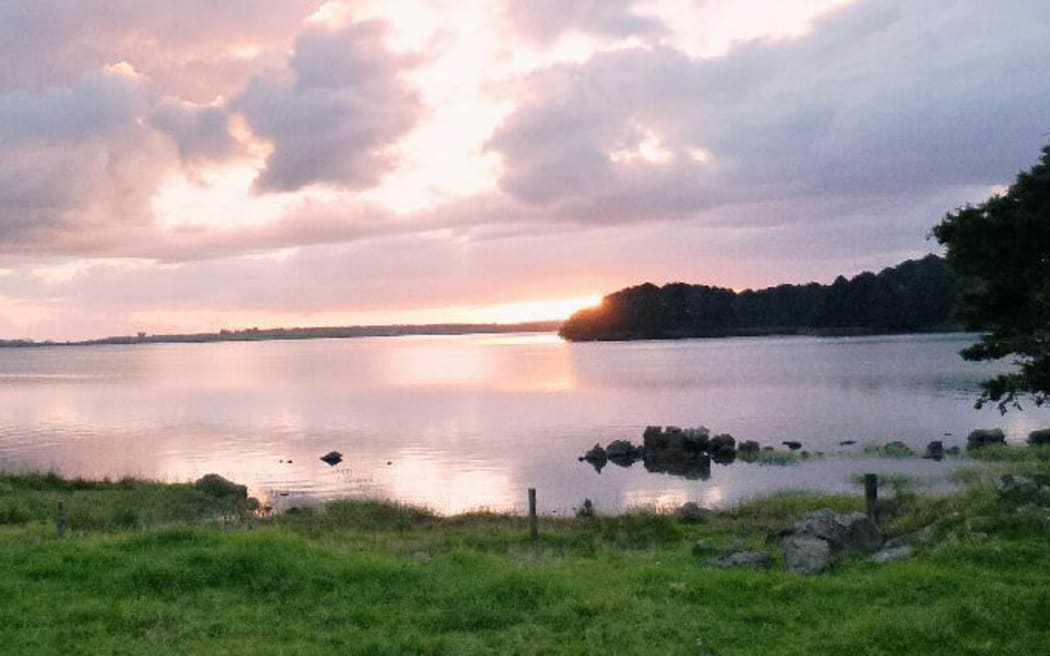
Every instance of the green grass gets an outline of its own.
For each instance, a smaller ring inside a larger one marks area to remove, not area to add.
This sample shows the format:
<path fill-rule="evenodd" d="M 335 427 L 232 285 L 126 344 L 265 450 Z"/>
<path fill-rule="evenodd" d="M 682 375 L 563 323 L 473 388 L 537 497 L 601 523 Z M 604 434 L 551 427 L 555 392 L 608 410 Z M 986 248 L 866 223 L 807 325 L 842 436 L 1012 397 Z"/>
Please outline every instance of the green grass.
<path fill-rule="evenodd" d="M 480 513 L 446 518 L 412 507 L 376 502 L 337 502 L 320 509 L 265 519 L 244 519 L 243 509 L 186 485 L 160 485 L 138 481 L 91 483 L 44 475 L 0 476 L 0 507 L 19 508 L 17 520 L 0 523 L 0 643 L 3 653 L 20 654 L 572 654 L 1037 654 L 1050 642 L 1050 527 L 1003 504 L 984 480 L 975 480 L 961 493 L 939 498 L 913 497 L 887 532 L 912 536 L 919 553 L 908 562 L 877 566 L 860 557 L 843 559 L 832 574 L 806 578 L 786 572 L 779 560 L 770 571 L 711 569 L 693 549 L 699 540 L 714 554 L 730 547 L 771 548 L 776 534 L 803 513 L 828 505 L 839 510 L 860 510 L 862 499 L 791 491 L 741 504 L 700 525 L 684 525 L 667 514 L 640 511 L 616 517 L 541 519 L 541 540 L 530 543 L 524 518 Z M 53 508 L 60 498 L 69 510 L 71 529 L 65 540 L 56 538 Z M 1044 467 L 1045 462 L 1026 460 L 1024 466 Z"/>

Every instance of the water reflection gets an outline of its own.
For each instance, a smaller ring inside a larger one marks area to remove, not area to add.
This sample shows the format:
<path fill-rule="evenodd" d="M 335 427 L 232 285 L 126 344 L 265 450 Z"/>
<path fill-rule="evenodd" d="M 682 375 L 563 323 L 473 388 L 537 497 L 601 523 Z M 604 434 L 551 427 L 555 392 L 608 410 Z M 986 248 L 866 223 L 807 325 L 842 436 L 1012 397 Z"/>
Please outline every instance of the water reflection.
<path fill-rule="evenodd" d="M 567 512 L 587 496 L 601 512 L 636 504 L 688 500 L 723 504 L 778 487 L 819 485 L 829 489 L 853 489 L 847 476 L 874 463 L 856 458 L 773 468 L 738 462 L 731 467 L 654 457 L 629 467 L 607 466 L 598 477 L 586 463 L 576 462 L 582 445 L 639 438 L 647 424 L 713 425 L 738 438 L 772 444 L 797 439 L 807 450 L 837 452 L 839 441 L 886 442 L 898 438 L 920 452 L 931 439 L 943 439 L 949 448 L 975 427 L 1001 426 L 1015 442 L 1034 429 L 1050 425 L 1050 410 L 1029 410 L 1000 417 L 993 407 L 977 412 L 970 407 L 980 379 L 997 370 L 996 365 L 965 363 L 956 354 L 969 340 L 958 335 L 862 339 L 758 338 L 701 341 L 565 344 L 552 335 L 378 338 L 292 342 L 150 345 L 0 351 L 0 468 L 53 469 L 72 475 L 120 477 L 124 474 L 186 481 L 212 471 L 248 485 L 253 492 L 279 501 L 352 495 L 394 498 L 452 512 L 476 507 L 523 509 L 526 487 L 538 487 L 541 509 Z M 948 464 L 910 461 L 875 465 L 941 474 Z M 344 453 L 344 461 L 332 469 L 318 459 L 332 449 Z"/>

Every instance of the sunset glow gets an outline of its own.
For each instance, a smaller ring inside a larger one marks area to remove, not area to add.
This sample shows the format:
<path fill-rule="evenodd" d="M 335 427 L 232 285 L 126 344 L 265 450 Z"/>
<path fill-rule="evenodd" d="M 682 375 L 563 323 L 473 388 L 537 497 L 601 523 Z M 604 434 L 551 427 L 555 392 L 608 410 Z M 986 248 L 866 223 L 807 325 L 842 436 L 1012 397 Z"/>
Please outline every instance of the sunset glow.
<path fill-rule="evenodd" d="M 538 1 L 506 0 L 284 0 L 248 10 L 243 3 L 173 5 L 119 0 L 113 13 L 43 3 L 10 18 L 0 79 L 0 260 L 1 338 L 63 339 L 155 331 L 205 331 L 221 327 L 560 320 L 606 293 L 640 282 L 694 281 L 735 288 L 817 280 L 886 266 L 935 249 L 925 238 L 931 220 L 948 208 L 981 199 L 1029 161 L 1046 121 L 1019 108 L 1048 105 L 1027 64 L 1044 55 L 1042 23 L 1022 4 L 993 11 L 969 2 L 945 15 L 932 3 L 819 0 L 708 3 L 685 0 Z M 1009 125 L 1009 139 L 979 139 L 981 125 Z M 937 48 L 941 33 L 958 34 L 961 48 Z M 944 71 L 965 71 L 948 85 Z M 923 104 L 906 101 L 923 88 Z M 1013 34 L 1007 46 L 995 34 Z"/>

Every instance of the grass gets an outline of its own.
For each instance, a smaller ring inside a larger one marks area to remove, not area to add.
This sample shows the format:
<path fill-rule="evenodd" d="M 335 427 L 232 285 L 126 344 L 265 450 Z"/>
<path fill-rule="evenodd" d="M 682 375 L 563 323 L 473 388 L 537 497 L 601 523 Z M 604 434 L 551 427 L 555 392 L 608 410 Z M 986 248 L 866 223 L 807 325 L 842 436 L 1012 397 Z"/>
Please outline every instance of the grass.
<path fill-rule="evenodd" d="M 740 504 L 699 525 L 681 524 L 668 514 L 637 512 L 615 517 L 541 518 L 541 540 L 530 543 L 523 518 L 488 513 L 443 518 L 413 507 L 375 502 L 335 502 L 320 510 L 247 520 L 237 502 L 208 496 L 192 486 L 127 481 L 94 483 L 43 475 L 0 476 L 0 508 L 19 509 L 0 522 L 0 645 L 10 654 L 328 654 L 1004 654 L 1043 654 L 1050 639 L 1050 525 L 1003 504 L 984 478 L 970 481 L 962 493 L 936 498 L 913 496 L 887 531 L 911 537 L 918 555 L 906 562 L 877 566 L 860 557 L 843 559 L 832 574 L 805 578 L 786 572 L 778 561 L 770 571 L 712 569 L 703 565 L 709 554 L 735 547 L 770 549 L 776 534 L 805 512 L 827 506 L 842 510 L 861 509 L 861 498 L 792 491 Z M 65 539 L 56 538 L 53 508 L 60 498 L 68 508 L 70 531 Z M 1011 457 L 1003 466 L 1047 469 L 1045 460 Z"/>

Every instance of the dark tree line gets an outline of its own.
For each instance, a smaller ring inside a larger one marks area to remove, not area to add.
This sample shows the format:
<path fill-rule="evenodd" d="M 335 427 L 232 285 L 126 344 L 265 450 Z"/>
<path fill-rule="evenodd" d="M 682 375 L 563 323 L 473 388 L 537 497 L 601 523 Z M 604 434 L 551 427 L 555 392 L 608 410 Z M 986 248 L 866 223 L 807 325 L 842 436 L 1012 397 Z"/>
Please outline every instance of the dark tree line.
<path fill-rule="evenodd" d="M 578 311 L 558 331 L 563 338 L 574 341 L 672 338 L 759 334 L 825 333 L 833 334 L 909 332 L 959 329 L 953 313 L 960 293 L 958 279 L 943 258 L 930 255 L 920 260 L 910 260 L 877 273 L 865 272 L 850 279 L 840 276 L 831 284 L 781 285 L 765 289 L 736 292 L 730 289 L 677 282 L 659 287 L 650 283 L 627 288 L 606 296 L 600 306 Z"/>

